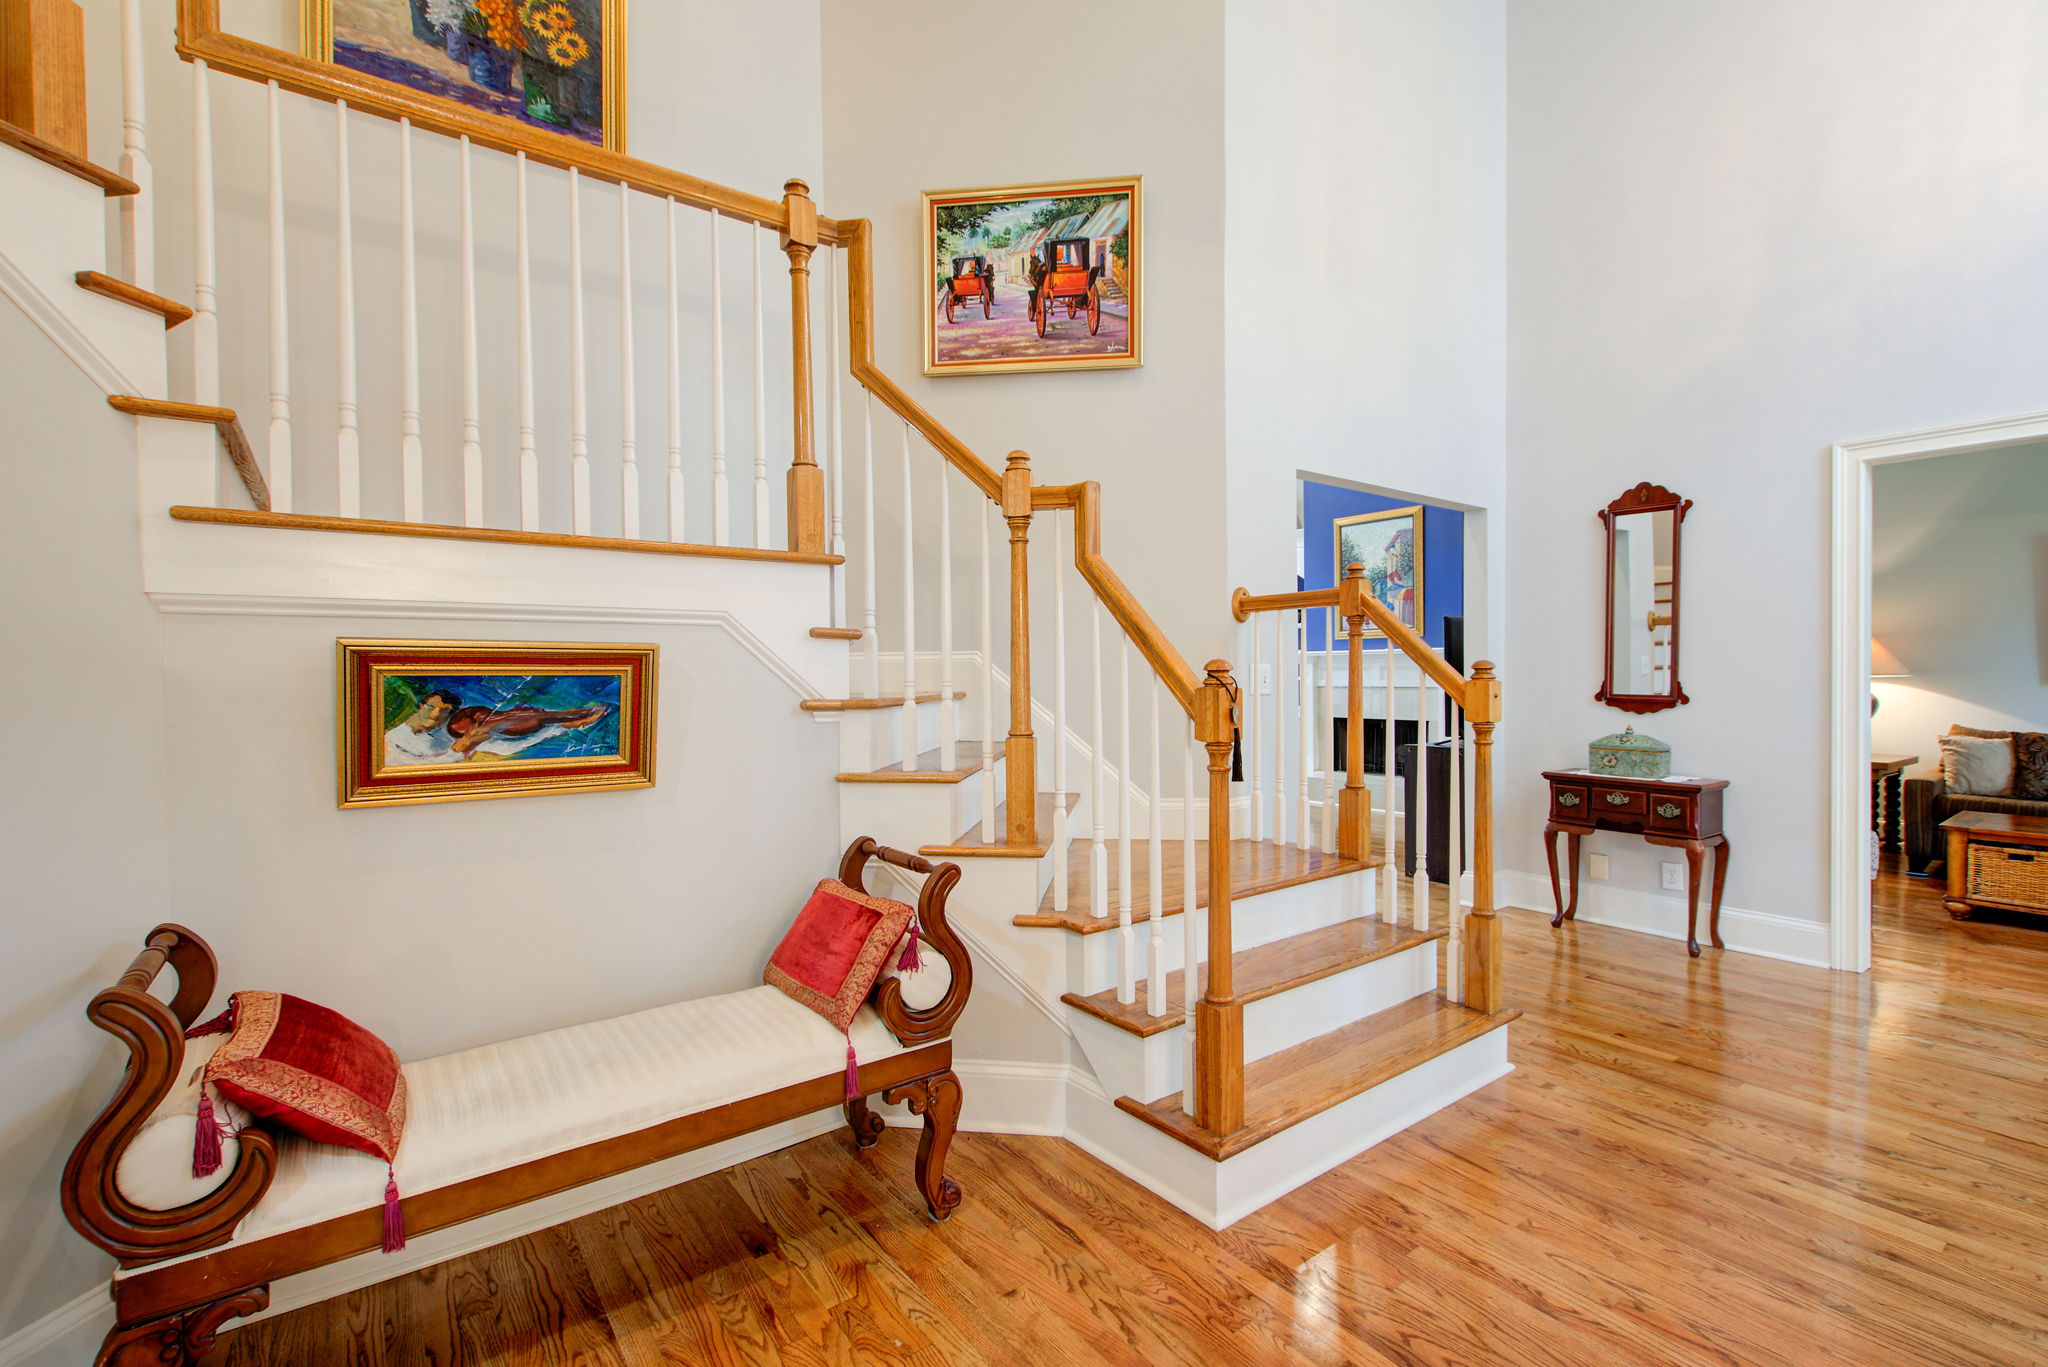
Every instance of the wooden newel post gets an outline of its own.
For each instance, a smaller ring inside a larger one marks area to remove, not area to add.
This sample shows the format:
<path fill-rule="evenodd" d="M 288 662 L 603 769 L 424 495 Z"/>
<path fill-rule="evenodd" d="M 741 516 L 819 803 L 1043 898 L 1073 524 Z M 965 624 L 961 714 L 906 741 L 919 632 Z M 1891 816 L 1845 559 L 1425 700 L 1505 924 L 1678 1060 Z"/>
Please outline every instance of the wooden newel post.
<path fill-rule="evenodd" d="M 1215 1134 L 1228 1134 L 1244 1127 L 1243 1005 L 1234 992 L 1230 879 L 1230 768 L 1238 691 L 1225 660 L 1211 660 L 1197 698 L 1196 735 L 1207 751 L 1208 971 L 1205 994 L 1195 1007 L 1195 1076 L 1191 1088 L 1195 1123 Z"/>
<path fill-rule="evenodd" d="M 1010 723 L 1005 754 L 1006 770 L 1004 843 L 1014 845 L 1036 845 L 1037 780 L 1031 706 L 1031 660 L 1029 618 L 1028 536 L 1032 515 L 1031 476 L 1026 452 L 1011 451 L 1002 478 L 1001 511 L 1010 529 Z"/>
<path fill-rule="evenodd" d="M 86 80 L 82 9 L 72 0 L 0 0 L 0 118 L 82 159 L 87 157 Z"/>
<path fill-rule="evenodd" d="M 812 349 L 809 294 L 809 260 L 818 243 L 817 212 L 804 180 L 792 179 L 786 182 L 784 204 L 787 222 L 781 245 L 790 262 L 792 332 L 793 456 L 787 479 L 788 545 L 792 551 L 822 554 L 827 551 L 823 473 L 816 460 L 813 409 Z"/>
<path fill-rule="evenodd" d="M 1364 782 L 1363 653 L 1362 641 L 1366 615 L 1361 603 L 1368 590 L 1362 564 L 1349 564 L 1339 585 L 1337 610 L 1344 621 L 1347 642 L 1346 779 L 1339 793 L 1337 844 L 1340 858 L 1366 860 L 1372 847 L 1370 795 Z M 1384 769 L 1391 785 L 1394 766 L 1390 764 Z M 1385 753 L 1394 753 L 1390 742 Z"/>
<path fill-rule="evenodd" d="M 1473 665 L 1466 692 L 1465 709 L 1474 733 L 1473 768 L 1473 904 L 1465 922 L 1463 936 L 1464 1004 L 1483 1012 L 1496 1012 L 1502 1007 L 1500 930 L 1494 903 L 1494 815 L 1492 769 L 1492 733 L 1500 715 L 1500 687 L 1491 661 L 1477 661 Z"/>

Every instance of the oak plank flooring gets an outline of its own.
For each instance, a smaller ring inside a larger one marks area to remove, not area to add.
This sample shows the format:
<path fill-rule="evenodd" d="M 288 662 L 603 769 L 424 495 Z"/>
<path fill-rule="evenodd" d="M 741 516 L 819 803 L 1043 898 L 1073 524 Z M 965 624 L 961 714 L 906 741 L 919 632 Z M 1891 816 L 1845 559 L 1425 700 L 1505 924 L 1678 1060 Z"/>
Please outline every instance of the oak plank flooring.
<path fill-rule="evenodd" d="M 930 1225 L 910 1182 L 915 1132 L 895 1130 L 861 1154 L 838 1132 L 546 1232 L 226 1334 L 217 1360 L 235 1367 L 278 1363 L 474 1367 L 478 1364 L 918 1364 L 1342 1364 L 1346 1367 L 2028 1367 L 2048 1361 L 2048 940 L 2048 918 L 2002 915 L 1951 923 L 1928 882 L 1887 877 L 1878 886 L 1873 973 L 1861 978 L 1713 951 L 1692 962 L 1674 942 L 1512 911 L 1502 914 L 1515 1072 L 1221 1233 L 1211 1232 L 1062 1140 L 964 1134 L 949 1166 L 967 1196 L 952 1222 Z"/>

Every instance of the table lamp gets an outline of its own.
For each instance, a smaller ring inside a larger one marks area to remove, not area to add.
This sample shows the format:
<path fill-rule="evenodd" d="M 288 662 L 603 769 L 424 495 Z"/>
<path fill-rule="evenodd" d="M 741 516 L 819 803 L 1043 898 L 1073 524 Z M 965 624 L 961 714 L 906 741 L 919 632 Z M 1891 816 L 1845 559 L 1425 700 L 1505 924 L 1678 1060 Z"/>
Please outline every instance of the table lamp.
<path fill-rule="evenodd" d="M 1911 677 L 1911 671 L 1880 641 L 1874 637 L 1870 640 L 1871 660 L 1871 679 Z M 1870 710 L 1873 715 L 1878 709 L 1878 700 L 1873 692 Z"/>

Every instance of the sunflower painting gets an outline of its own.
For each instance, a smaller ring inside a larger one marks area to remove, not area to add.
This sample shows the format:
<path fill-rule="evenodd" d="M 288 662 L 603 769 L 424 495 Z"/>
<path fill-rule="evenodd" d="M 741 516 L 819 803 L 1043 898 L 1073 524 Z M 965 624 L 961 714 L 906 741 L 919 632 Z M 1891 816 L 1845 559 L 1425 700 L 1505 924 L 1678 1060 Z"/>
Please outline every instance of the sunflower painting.
<path fill-rule="evenodd" d="M 302 0 L 303 41 L 311 56 L 428 94 L 542 129 L 564 133 L 616 151 L 624 151 L 624 0 Z"/>

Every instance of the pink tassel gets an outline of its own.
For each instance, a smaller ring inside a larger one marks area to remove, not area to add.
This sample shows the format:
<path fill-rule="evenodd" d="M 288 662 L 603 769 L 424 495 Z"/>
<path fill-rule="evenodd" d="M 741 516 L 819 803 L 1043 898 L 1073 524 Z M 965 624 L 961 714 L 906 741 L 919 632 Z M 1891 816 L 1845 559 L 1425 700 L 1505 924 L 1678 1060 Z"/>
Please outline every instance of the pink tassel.
<path fill-rule="evenodd" d="M 920 938 L 918 924 L 914 920 L 909 927 L 907 944 L 896 965 L 899 972 L 916 972 L 921 970 L 922 966 L 919 950 Z"/>
<path fill-rule="evenodd" d="M 217 1034 L 231 1033 L 233 1025 L 234 1004 L 231 996 L 229 1005 L 225 1010 L 215 1017 L 192 1027 L 185 1032 L 185 1038 L 190 1039 Z"/>
<path fill-rule="evenodd" d="M 847 1037 L 847 1058 L 845 1080 L 845 1097 L 849 1102 L 860 1098 L 858 1067 L 856 1055 L 849 1031 Z"/>
<path fill-rule="evenodd" d="M 395 1171 L 387 1167 L 388 1179 L 384 1196 L 383 1251 L 389 1253 L 404 1249 L 406 1241 L 400 1193 L 395 1180 Z"/>
<path fill-rule="evenodd" d="M 202 1084 L 196 1117 L 192 1172 L 195 1177 L 207 1177 L 219 1170 L 223 1160 L 220 1127 L 216 1118 L 210 1095 Z"/>

